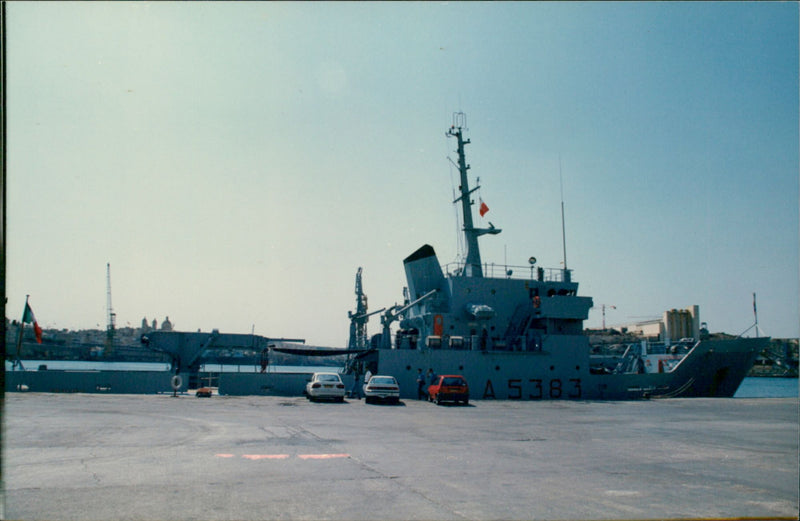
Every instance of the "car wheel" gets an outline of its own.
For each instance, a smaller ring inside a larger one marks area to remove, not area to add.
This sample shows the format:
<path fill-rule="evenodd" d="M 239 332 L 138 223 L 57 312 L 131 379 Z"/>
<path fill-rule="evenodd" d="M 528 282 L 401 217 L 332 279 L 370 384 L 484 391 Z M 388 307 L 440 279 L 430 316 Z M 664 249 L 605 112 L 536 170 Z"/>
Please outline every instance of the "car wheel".
<path fill-rule="evenodd" d="M 468 398 L 464 400 L 463 403 L 465 406 L 469 404 L 469 400 Z"/>
<path fill-rule="evenodd" d="M 435 402 L 437 405 L 441 405 L 442 401 L 439 394 L 437 394 L 435 398 Z"/>

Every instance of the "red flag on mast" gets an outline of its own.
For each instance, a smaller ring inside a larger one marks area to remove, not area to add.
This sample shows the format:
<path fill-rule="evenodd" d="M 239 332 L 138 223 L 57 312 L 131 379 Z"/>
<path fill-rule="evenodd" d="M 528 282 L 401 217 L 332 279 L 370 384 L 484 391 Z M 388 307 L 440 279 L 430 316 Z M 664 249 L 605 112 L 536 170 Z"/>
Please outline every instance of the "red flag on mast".
<path fill-rule="evenodd" d="M 480 202 L 479 211 L 480 216 L 482 217 L 489 211 L 489 207 L 486 205 L 487 204 L 481 200 L 483 199 L 479 199 Z"/>

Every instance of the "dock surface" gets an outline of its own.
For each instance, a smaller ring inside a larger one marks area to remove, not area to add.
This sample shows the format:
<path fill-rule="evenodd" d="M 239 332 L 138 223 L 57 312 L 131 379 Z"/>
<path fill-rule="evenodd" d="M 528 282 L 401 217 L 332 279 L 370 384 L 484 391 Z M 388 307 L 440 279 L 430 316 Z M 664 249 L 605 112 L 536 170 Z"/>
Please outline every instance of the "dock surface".
<path fill-rule="evenodd" d="M 798 399 L 678 399 L 628 402 L 561 402 L 471 401 L 469 406 L 438 406 L 423 401 L 405 400 L 399 405 L 369 405 L 349 398 L 345 403 L 312 403 L 301 397 L 250 397 L 10 393 L 5 395 L 3 445 L 4 519 L 71 520 L 195 520 L 324 519 L 336 520 L 455 519 L 677 519 L 742 518 L 785 519 L 798 517 Z"/>

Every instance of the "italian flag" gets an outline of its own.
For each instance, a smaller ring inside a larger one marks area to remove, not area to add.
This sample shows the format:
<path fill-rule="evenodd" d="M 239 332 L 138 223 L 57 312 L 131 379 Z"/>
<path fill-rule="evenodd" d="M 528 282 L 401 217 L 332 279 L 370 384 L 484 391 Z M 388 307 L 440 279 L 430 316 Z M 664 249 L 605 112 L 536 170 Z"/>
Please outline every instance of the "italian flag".
<path fill-rule="evenodd" d="M 42 328 L 39 326 L 31 307 L 26 303 L 22 321 L 24 325 L 29 323 L 33 325 L 37 343 L 42 343 Z"/>

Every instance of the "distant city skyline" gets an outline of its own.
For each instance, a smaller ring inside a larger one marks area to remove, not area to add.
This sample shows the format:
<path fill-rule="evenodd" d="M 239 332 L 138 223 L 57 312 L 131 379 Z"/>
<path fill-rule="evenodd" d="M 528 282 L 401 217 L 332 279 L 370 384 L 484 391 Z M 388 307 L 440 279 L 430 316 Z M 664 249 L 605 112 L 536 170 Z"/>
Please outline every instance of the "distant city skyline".
<path fill-rule="evenodd" d="M 444 136 L 455 112 L 466 112 L 469 172 L 489 210 L 482 218 L 473 205 L 475 223 L 496 225 L 503 233 L 479 239 L 484 262 L 524 266 L 533 255 L 541 266 L 558 268 L 563 260 L 560 205 L 563 185 L 568 263 L 581 293 L 595 300 L 585 327 L 600 328 L 604 303 L 609 328 L 696 304 L 711 332 L 742 333 L 754 323 L 752 293 L 758 296 L 759 329 L 776 338 L 799 336 L 798 4 L 794 3 L 559 3 L 10 2 L 6 4 L 7 110 L 7 317 L 20 319 L 26 294 L 42 328 L 88 329 L 106 323 L 106 264 L 110 262 L 113 305 L 118 325 L 167 316 L 183 331 L 219 331 L 305 339 L 309 344 L 342 347 L 347 343 L 356 271 L 361 266 L 370 312 L 402 301 L 405 282 L 402 260 L 423 244 L 432 244 L 442 262 L 456 261 L 462 253 L 454 207 L 454 142 Z M 370 336 L 380 331 L 378 314 L 367 324 Z"/>

